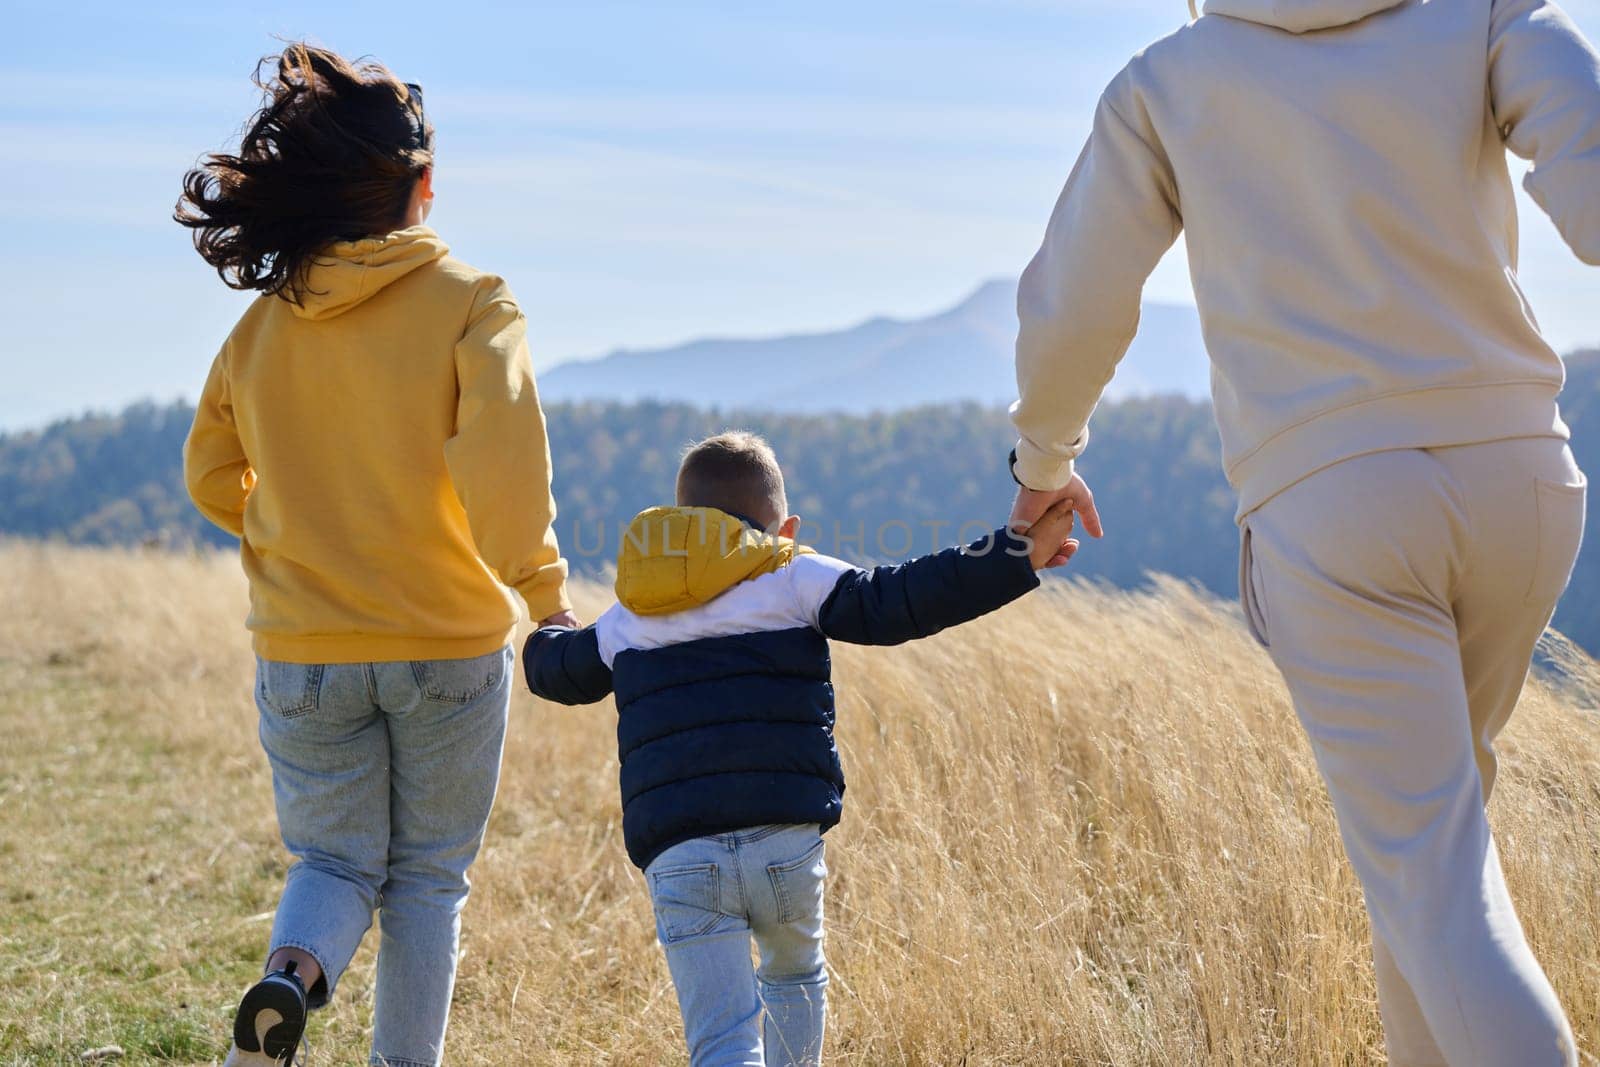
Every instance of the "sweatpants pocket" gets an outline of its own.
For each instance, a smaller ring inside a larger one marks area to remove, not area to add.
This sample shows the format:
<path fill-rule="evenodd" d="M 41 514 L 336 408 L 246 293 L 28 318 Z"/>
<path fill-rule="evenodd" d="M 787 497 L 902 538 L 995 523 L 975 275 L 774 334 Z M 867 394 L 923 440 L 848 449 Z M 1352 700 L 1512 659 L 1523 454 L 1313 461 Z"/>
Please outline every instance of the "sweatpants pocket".
<path fill-rule="evenodd" d="M 1261 595 L 1254 554 L 1253 537 L 1248 521 L 1241 528 L 1241 538 L 1239 576 L 1240 599 L 1247 625 L 1252 635 L 1263 648 L 1270 648 L 1268 630 L 1263 597 Z"/>
<path fill-rule="evenodd" d="M 1587 486 L 1586 481 L 1573 485 L 1537 480 L 1535 484 L 1536 546 L 1533 570 L 1525 600 L 1528 606 L 1547 603 L 1553 608 L 1569 582 L 1582 541 L 1585 522 Z"/>

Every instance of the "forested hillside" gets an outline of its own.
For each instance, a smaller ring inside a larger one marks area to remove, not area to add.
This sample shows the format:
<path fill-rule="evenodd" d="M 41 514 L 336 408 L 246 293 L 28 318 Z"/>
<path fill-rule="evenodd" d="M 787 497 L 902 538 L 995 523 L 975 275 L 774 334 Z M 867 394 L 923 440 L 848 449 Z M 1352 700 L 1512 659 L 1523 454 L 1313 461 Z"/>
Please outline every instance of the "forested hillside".
<path fill-rule="evenodd" d="M 1012 492 L 1004 462 L 1012 437 L 1004 411 L 974 406 L 929 408 L 874 416 L 729 415 L 679 405 L 555 404 L 548 410 L 563 542 L 578 569 L 599 572 L 616 553 L 619 524 L 642 508 L 669 498 L 678 455 L 685 443 L 730 425 L 756 429 L 770 437 L 788 473 L 792 508 L 808 519 L 807 535 L 824 551 L 865 559 L 898 558 L 992 528 L 1005 520 Z M 1073 570 L 1125 586 L 1138 584 L 1149 571 L 1177 574 L 1231 597 L 1237 578 L 1233 498 L 1220 473 L 1216 432 L 1206 405 L 1174 398 L 1130 401 L 1105 406 L 1096 416 L 1094 444 L 1082 468 L 1096 491 L 1109 536 L 1085 547 Z M 38 433 L 0 437 L 0 533 L 94 544 L 227 544 L 189 506 L 181 487 L 180 448 L 191 414 L 189 407 L 142 405 L 116 416 L 73 419 Z M 1600 472 L 1600 352 L 1573 356 L 1565 405 L 1582 465 Z M 1584 557 L 1557 623 L 1592 649 L 1600 646 L 1600 551 Z"/>
<path fill-rule="evenodd" d="M 751 428 L 768 435 L 785 464 L 793 507 L 810 522 L 806 533 L 825 550 L 865 558 L 892 558 L 929 550 L 936 535 L 941 543 L 996 527 L 1006 519 L 1012 491 L 1004 460 L 1012 439 L 1004 412 L 975 406 L 921 409 L 884 416 L 730 416 L 681 405 L 553 405 L 548 412 L 563 543 L 579 568 L 599 570 L 616 554 L 618 524 L 641 509 L 670 498 L 678 456 L 686 443 L 731 425 Z M 39 434 L 0 439 L 0 532 L 84 543 L 228 544 L 228 538 L 198 517 L 182 492 L 180 448 L 193 411 L 185 405 L 140 405 L 112 417 L 94 417 L 60 423 Z M 1171 398 L 1109 406 L 1097 418 L 1093 465 L 1102 509 L 1115 534 L 1081 557 L 1084 570 L 1121 583 L 1136 583 L 1147 569 L 1163 569 L 1190 575 L 1219 590 L 1231 587 L 1233 577 L 1231 502 L 1218 466 L 1215 430 L 1203 405 Z"/>

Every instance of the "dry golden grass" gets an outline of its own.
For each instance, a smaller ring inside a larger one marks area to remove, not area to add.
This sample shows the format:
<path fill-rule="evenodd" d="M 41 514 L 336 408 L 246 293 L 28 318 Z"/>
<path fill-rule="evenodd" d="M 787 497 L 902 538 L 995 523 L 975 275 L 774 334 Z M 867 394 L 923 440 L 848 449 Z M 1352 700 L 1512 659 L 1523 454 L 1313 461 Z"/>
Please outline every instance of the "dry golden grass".
<path fill-rule="evenodd" d="M 1308 752 L 1275 674 L 1228 609 L 1171 583 L 1146 596 L 1059 586 L 957 635 L 895 650 L 837 649 L 840 738 L 852 784 L 844 824 L 829 837 L 833 1064 L 1367 1064 L 1383 1062 L 1363 912 Z M 0 545 L 0 1058 L 7 1064 L 70 1063 L 89 1046 L 122 1043 L 131 1062 L 211 1063 L 219 1057 L 232 1004 L 256 971 L 285 860 L 276 837 L 267 771 L 256 742 L 242 580 L 233 560 Z M 682 1061 L 679 1022 L 641 884 L 619 841 L 612 708 L 553 708 L 517 697 L 503 784 L 469 907 L 449 1063 L 662 1065 Z M 1589 1054 L 1600 1048 L 1600 727 L 1593 706 L 1600 673 L 1585 661 L 1589 696 L 1533 683 L 1505 741 L 1506 765 L 1493 813 L 1517 904 Z M 313 1064 L 361 1064 L 373 961 L 366 949 L 313 1033 Z M 585 587 L 581 606 L 592 618 L 605 591 Z"/>

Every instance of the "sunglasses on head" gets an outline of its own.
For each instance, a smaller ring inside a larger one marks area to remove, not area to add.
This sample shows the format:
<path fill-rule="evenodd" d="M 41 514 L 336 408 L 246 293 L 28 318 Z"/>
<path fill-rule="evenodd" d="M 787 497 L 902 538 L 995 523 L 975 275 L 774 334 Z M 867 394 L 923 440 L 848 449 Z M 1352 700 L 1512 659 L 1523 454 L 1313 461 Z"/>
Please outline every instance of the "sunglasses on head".
<path fill-rule="evenodd" d="M 427 127 L 423 103 L 423 91 L 421 86 L 416 83 L 407 82 L 403 84 L 407 93 L 408 101 L 414 113 L 415 123 L 414 139 L 416 148 L 420 150 L 427 150 L 428 144 Z"/>

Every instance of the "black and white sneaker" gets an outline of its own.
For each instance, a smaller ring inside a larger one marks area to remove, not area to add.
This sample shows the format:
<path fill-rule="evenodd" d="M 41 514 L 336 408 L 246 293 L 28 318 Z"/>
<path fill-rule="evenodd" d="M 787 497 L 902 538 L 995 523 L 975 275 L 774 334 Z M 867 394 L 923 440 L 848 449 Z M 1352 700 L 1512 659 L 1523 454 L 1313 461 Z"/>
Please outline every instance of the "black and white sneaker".
<path fill-rule="evenodd" d="M 245 993 L 235 1018 L 233 1043 L 223 1067 L 291 1067 L 303 1036 L 307 1015 L 307 996 L 303 984 L 295 972 L 296 964 L 291 961 L 281 970 L 270 973 Z"/>

